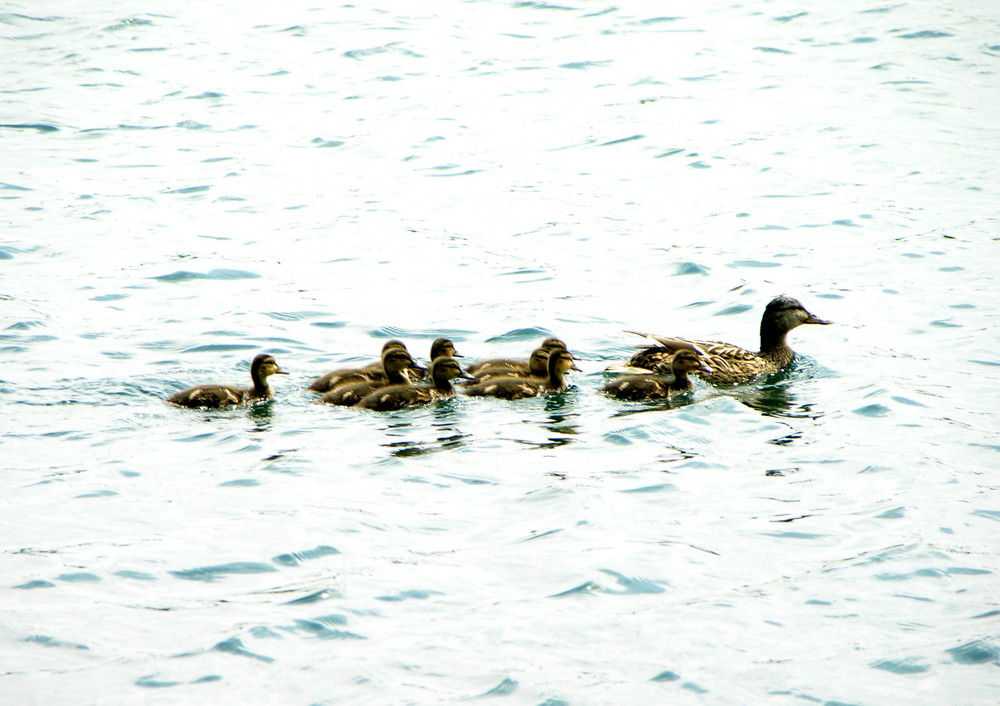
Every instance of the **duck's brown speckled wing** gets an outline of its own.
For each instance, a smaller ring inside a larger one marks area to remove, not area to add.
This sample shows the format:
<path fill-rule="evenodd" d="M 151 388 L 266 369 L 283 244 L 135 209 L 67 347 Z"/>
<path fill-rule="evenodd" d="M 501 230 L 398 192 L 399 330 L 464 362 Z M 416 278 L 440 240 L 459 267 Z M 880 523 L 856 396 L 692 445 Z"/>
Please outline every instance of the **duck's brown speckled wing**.
<path fill-rule="evenodd" d="M 734 384 L 749 381 L 765 373 L 773 372 L 773 364 L 758 354 L 735 345 L 723 342 L 695 340 L 672 337 L 665 337 L 630 331 L 632 333 L 656 341 L 658 345 L 645 348 L 631 357 L 627 363 L 632 366 L 651 369 L 670 358 L 676 351 L 685 349 L 695 351 L 714 372 L 710 374 L 696 371 L 693 373 L 714 384 Z"/>
<path fill-rule="evenodd" d="M 173 395 L 168 398 L 169 402 L 183 406 L 194 408 L 217 408 L 238 405 L 246 401 L 247 395 L 246 391 L 240 389 L 222 385 L 202 385 L 189 388 Z"/>

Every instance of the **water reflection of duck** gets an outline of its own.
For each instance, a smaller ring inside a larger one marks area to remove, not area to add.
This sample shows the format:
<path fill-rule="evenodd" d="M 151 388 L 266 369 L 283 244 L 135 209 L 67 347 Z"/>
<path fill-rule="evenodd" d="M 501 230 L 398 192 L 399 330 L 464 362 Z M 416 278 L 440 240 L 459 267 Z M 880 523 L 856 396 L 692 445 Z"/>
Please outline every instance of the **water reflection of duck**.
<path fill-rule="evenodd" d="M 531 365 L 530 360 L 502 358 L 500 359 L 491 359 L 472 364 L 466 367 L 466 371 L 474 376 L 478 376 L 480 372 L 488 368 L 504 368 L 517 371 L 526 375 L 531 375 Z M 554 350 L 566 350 L 568 346 L 561 340 L 554 337 L 548 337 L 538 347 L 547 353 L 551 353 Z"/>
<path fill-rule="evenodd" d="M 455 391 L 451 381 L 456 378 L 470 378 L 468 374 L 462 371 L 457 361 L 447 356 L 439 356 L 432 361 L 430 368 L 431 385 L 421 385 L 399 384 L 386 386 L 369 394 L 359 401 L 355 406 L 380 411 L 390 411 L 428 403 L 453 396 Z"/>
<path fill-rule="evenodd" d="M 546 377 L 521 378 L 517 377 L 503 377 L 490 379 L 464 388 L 465 393 L 471 396 L 485 396 L 511 400 L 537 396 L 544 393 L 561 391 L 566 388 L 565 373 L 571 370 L 579 371 L 575 364 L 573 355 L 565 349 L 554 349 L 549 355 Z"/>
<path fill-rule="evenodd" d="M 190 408 L 218 408 L 238 405 L 257 400 L 269 399 L 274 394 L 267 378 L 275 374 L 288 374 L 281 370 L 273 356 L 266 354 L 259 354 L 253 360 L 251 366 L 251 378 L 253 386 L 249 388 L 214 384 L 193 386 L 168 397 L 169 402 Z"/>
<path fill-rule="evenodd" d="M 760 351 L 752 352 L 728 343 L 657 336 L 643 333 L 631 332 L 654 340 L 660 345 L 648 347 L 632 356 L 627 363 L 631 366 L 651 369 L 681 349 L 693 350 L 701 355 L 704 361 L 715 372 L 700 374 L 704 379 L 714 384 L 734 384 L 747 382 L 759 376 L 773 373 L 787 366 L 793 359 L 794 353 L 787 343 L 786 336 L 791 330 L 803 324 L 827 325 L 831 322 L 813 316 L 796 299 L 780 295 L 768 304 L 762 316 L 760 328 Z"/>
<path fill-rule="evenodd" d="M 391 347 L 383 350 L 382 358 L 383 374 L 380 378 L 338 385 L 320 398 L 322 402 L 342 406 L 352 406 L 369 394 L 387 385 L 409 384 L 409 379 L 402 373 L 413 365 L 413 360 L 404 348 Z"/>
<path fill-rule="evenodd" d="M 673 354 L 667 363 L 660 363 L 653 375 L 626 375 L 609 382 L 603 387 L 602 391 L 619 399 L 637 401 L 667 398 L 676 393 L 692 389 L 693 384 L 688 376 L 688 372 L 699 371 L 711 375 L 714 371 L 702 362 L 698 355 L 692 351 L 682 349 Z"/>

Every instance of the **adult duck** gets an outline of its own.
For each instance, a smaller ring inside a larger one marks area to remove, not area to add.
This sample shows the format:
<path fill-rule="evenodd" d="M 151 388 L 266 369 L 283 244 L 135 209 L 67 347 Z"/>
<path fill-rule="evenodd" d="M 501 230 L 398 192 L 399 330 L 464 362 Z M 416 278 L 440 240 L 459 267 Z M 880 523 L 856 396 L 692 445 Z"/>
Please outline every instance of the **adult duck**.
<path fill-rule="evenodd" d="M 247 388 L 227 385 L 211 384 L 193 386 L 169 396 L 167 401 L 181 406 L 193 408 L 220 408 L 234 406 L 256 401 L 269 399 L 274 393 L 267 379 L 272 375 L 287 373 L 279 367 L 274 357 L 268 354 L 259 354 L 253 359 L 250 370 L 252 383 L 252 387 Z"/>
<path fill-rule="evenodd" d="M 622 400 L 641 401 L 667 398 L 674 394 L 692 389 L 693 383 L 688 376 L 690 372 L 697 371 L 710 375 L 714 372 L 711 368 L 704 364 L 698 355 L 693 350 L 681 349 L 674 353 L 668 363 L 659 365 L 653 374 L 645 375 L 627 375 L 619 377 L 605 384 L 602 389 L 604 393 Z"/>
<path fill-rule="evenodd" d="M 371 393 L 360 400 L 355 406 L 380 411 L 390 411 L 424 404 L 454 396 L 455 391 L 451 381 L 457 378 L 471 378 L 461 368 L 458 362 L 448 356 L 439 356 L 431 362 L 429 374 L 431 381 L 431 385 L 421 385 L 399 384 L 386 386 Z"/>
<path fill-rule="evenodd" d="M 547 367 L 547 375 L 543 378 L 500 377 L 464 387 L 464 392 L 469 396 L 490 397 L 512 400 L 538 396 L 542 394 L 560 391 L 566 389 L 565 373 L 571 370 L 579 371 L 575 364 L 575 357 L 566 349 L 555 349 L 550 352 Z"/>
<path fill-rule="evenodd" d="M 798 326 L 806 324 L 827 325 L 833 322 L 818 318 L 806 310 L 798 300 L 785 296 L 779 296 L 772 300 L 766 307 L 761 319 L 760 332 L 760 351 L 753 352 L 729 343 L 657 336 L 638 332 L 629 332 L 655 340 L 659 345 L 647 347 L 630 358 L 627 365 L 651 370 L 658 364 L 670 359 L 673 354 L 682 349 L 692 350 L 699 354 L 706 365 L 713 369 L 712 373 L 699 373 L 702 378 L 714 384 L 736 384 L 748 382 L 760 376 L 774 373 L 790 364 L 795 355 L 787 342 L 787 334 Z"/>

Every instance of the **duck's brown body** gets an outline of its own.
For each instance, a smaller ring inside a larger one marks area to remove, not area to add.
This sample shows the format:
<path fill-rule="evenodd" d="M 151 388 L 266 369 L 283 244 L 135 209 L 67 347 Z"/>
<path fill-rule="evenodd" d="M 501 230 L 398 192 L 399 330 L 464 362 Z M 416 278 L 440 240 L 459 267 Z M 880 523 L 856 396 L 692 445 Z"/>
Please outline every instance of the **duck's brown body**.
<path fill-rule="evenodd" d="M 270 398 L 273 392 L 267 380 L 269 376 L 276 374 L 287 374 L 278 365 L 272 356 L 265 354 L 259 354 L 254 359 L 251 366 L 252 387 L 247 388 L 236 386 L 213 384 L 193 386 L 170 396 L 167 401 L 182 406 L 193 408 L 221 408 L 239 405 Z"/>
<path fill-rule="evenodd" d="M 787 333 L 802 324 L 814 324 L 825 325 L 831 322 L 814 317 L 796 299 L 782 296 L 774 299 L 767 305 L 762 317 L 760 331 L 761 349 L 756 353 L 725 342 L 695 340 L 632 332 L 656 341 L 658 345 L 648 347 L 632 356 L 627 364 L 633 367 L 652 369 L 668 360 L 679 350 L 690 350 L 699 354 L 703 362 L 714 371 L 710 374 L 699 373 L 702 378 L 714 384 L 736 384 L 748 382 L 760 376 L 774 373 L 790 364 L 795 355 L 787 343 Z"/>

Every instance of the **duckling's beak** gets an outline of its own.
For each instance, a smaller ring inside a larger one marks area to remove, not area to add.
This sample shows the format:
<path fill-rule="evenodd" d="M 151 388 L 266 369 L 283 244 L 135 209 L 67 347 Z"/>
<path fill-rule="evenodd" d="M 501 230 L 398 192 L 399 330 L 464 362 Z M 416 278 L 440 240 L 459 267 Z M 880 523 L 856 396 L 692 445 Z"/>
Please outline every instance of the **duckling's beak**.
<path fill-rule="evenodd" d="M 471 380 L 475 379 L 474 376 L 464 371 L 460 371 L 459 375 L 457 377 L 459 378 Z"/>
<path fill-rule="evenodd" d="M 584 372 L 578 367 L 577 367 L 575 363 L 571 366 L 570 370 L 571 370 L 579 372 Z"/>
<path fill-rule="evenodd" d="M 274 371 L 274 374 L 280 374 L 285 375 L 289 374 L 288 371 L 279 368 Z"/>
<path fill-rule="evenodd" d="M 461 354 L 457 353 L 457 351 L 453 351 L 451 355 L 452 358 L 460 358 L 465 357 Z"/>
<path fill-rule="evenodd" d="M 817 317 L 806 311 L 808 318 L 802 323 L 806 324 L 827 325 L 834 323 L 828 320 L 824 320 Z"/>

